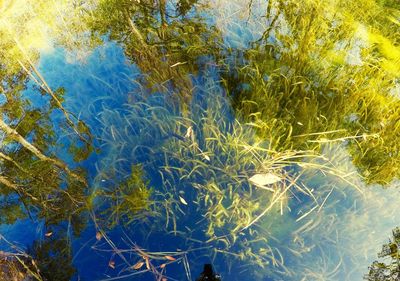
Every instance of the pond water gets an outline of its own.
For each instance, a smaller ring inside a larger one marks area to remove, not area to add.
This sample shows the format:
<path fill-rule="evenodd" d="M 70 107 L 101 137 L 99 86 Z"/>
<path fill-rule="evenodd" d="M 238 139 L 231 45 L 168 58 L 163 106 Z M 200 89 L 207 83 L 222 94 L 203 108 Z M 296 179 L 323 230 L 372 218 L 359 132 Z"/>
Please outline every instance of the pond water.
<path fill-rule="evenodd" d="M 397 6 L 367 1 L 368 17 L 354 10 L 357 5 L 322 1 L 301 4 L 297 1 L 131 1 L 95 0 L 70 3 L 41 0 L 25 8 L 9 1 L 1 3 L 3 12 L 0 45 L 6 48 L 0 54 L 4 61 L 0 66 L 1 87 L 0 162 L 0 251 L 15 250 L 10 243 L 32 256 L 46 280 L 196 280 L 206 263 L 211 263 L 224 280 L 362 280 L 394 228 L 400 225 L 399 174 L 400 101 L 393 91 L 398 88 L 400 70 L 396 63 L 400 58 L 397 39 L 388 32 L 400 13 Z M 386 10 L 394 12 L 391 20 L 372 16 Z M 33 30 L 17 32 L 31 25 Z"/>

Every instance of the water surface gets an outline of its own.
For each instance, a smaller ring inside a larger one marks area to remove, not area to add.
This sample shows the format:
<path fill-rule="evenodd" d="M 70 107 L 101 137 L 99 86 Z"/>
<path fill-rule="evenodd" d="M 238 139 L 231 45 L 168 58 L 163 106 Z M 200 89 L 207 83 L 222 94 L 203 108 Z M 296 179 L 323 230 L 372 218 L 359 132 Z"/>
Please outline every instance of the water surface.
<path fill-rule="evenodd" d="M 4 18 L 4 41 L 12 46 L 3 55 L 7 60 L 0 70 L 3 91 L 0 101 L 3 121 L 40 150 L 35 153 L 2 129 L 1 152 L 13 158 L 15 163 L 3 158 L 0 169 L 5 178 L 25 189 L 16 193 L 2 180 L 3 217 L 0 234 L 42 263 L 42 273 L 50 280 L 195 280 L 205 263 L 211 263 L 224 280 L 361 280 L 395 227 L 400 225 L 398 169 L 399 100 L 392 92 L 398 87 L 398 49 L 395 38 L 387 32 L 391 24 L 380 18 L 372 19 L 357 13 L 351 4 L 330 4 L 323 1 L 301 5 L 296 1 L 252 1 L 216 2 L 186 1 L 84 1 L 74 8 L 66 3 L 48 5 L 48 16 L 40 14 L 40 4 L 29 4 L 38 13 L 27 22 L 17 23 L 16 18 L 32 12 L 15 4 L 3 5 L 3 9 L 15 18 Z M 387 8 L 369 0 L 370 17 Z M 37 26 L 37 31 L 17 34 L 16 27 L 30 24 Z M 256 174 L 276 179 L 267 184 L 253 182 Z M 54 35 L 54 31 L 65 32 L 65 36 Z M 40 158 L 39 152 L 55 160 Z"/>

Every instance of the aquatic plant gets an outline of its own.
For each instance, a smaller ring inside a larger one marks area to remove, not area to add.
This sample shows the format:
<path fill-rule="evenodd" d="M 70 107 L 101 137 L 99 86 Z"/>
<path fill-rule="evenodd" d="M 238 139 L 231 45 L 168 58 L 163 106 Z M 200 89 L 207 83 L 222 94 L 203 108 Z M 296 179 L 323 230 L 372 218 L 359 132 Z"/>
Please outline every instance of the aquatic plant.
<path fill-rule="evenodd" d="M 148 182 L 144 182 L 142 168 L 138 165 L 133 165 L 131 168 L 131 173 L 129 178 L 117 184 L 117 186 L 111 184 L 111 180 L 108 180 L 107 187 L 96 190 L 90 199 L 94 202 L 88 204 L 90 210 L 96 212 L 97 224 L 102 228 L 112 228 L 118 225 L 128 225 L 134 221 L 138 221 L 146 219 L 146 213 L 150 208 L 150 202 L 151 191 L 148 186 Z M 107 175 L 112 177 L 112 175 Z"/>
<path fill-rule="evenodd" d="M 94 0 L 50 5 L 48 15 L 40 11 L 48 1 L 29 2 L 30 10 L 11 3 L 21 13 L 9 21 L 1 15 L 1 44 L 0 56 L 8 59 L 5 65 L 0 65 L 1 89 L 7 100 L 1 103 L 0 128 L 2 132 L 0 191 L 3 195 L 0 211 L 2 222 L 11 223 L 25 215 L 45 219 L 46 227 L 70 223 L 76 235 L 85 226 L 82 214 L 89 210 L 95 229 L 92 240 L 96 239 L 94 249 L 110 258 L 106 266 L 121 278 L 151 273 L 159 281 L 166 276 L 166 268 L 181 265 L 183 278 L 191 279 L 189 262 L 204 256 L 222 260 L 230 271 L 233 267 L 241 275 L 258 281 L 267 278 L 295 279 L 299 268 L 303 269 L 301 277 L 306 280 L 344 279 L 341 269 L 348 263 L 338 237 L 355 237 L 361 230 L 351 232 L 349 225 L 340 220 L 345 217 L 360 229 L 360 216 L 351 215 L 367 191 L 353 169 L 341 164 L 340 154 L 332 156 L 328 152 L 341 142 L 352 155 L 352 159 L 368 183 L 388 184 L 398 173 L 399 102 L 398 97 L 398 42 L 394 28 L 398 26 L 396 3 L 392 1 L 278 1 L 240 3 L 246 9 L 243 18 L 254 24 L 261 17 L 263 22 L 255 33 L 228 41 L 213 19 L 203 17 L 205 6 L 202 1 L 136 1 Z M 90 127 L 101 147 L 90 190 L 85 190 L 85 173 L 60 159 L 61 143 L 69 148 L 69 154 L 74 161 L 85 160 L 93 150 L 90 128 L 68 110 L 80 111 L 81 100 L 65 108 L 65 88 L 54 90 L 36 66 L 39 48 L 47 50 L 42 29 L 18 33 L 12 29 L 19 22 L 35 26 L 45 20 L 55 30 L 72 28 L 67 37 L 56 40 L 68 49 L 74 49 L 83 35 L 91 47 L 107 38 L 123 46 L 127 58 L 138 66 L 139 74 L 107 80 L 93 76 L 104 95 L 82 97 L 89 109 L 85 117 L 95 119 Z M 68 274 L 73 274 L 69 241 L 47 232 L 49 240 L 33 246 L 47 272 L 56 269 L 57 279 L 65 278 L 49 257 L 55 252 L 65 261 Z M 37 108 L 20 96 L 28 78 L 37 85 L 30 94 L 42 94 L 46 105 Z M 182 250 L 171 249 L 159 243 L 159 236 L 176 242 Z M 59 125 L 73 138 L 60 137 Z M 53 114 L 57 114 L 63 121 L 54 125 Z M 8 16 L 12 8 L 1 6 Z M 37 34 L 38 42 L 31 42 L 31 37 Z M 28 20 L 35 11 L 39 16 Z M 310 259 L 317 253 L 321 258 Z"/>
<path fill-rule="evenodd" d="M 201 77 L 198 82 L 190 106 L 183 117 L 178 106 L 165 94 L 132 93 L 135 102 L 126 104 L 123 110 L 108 108 L 105 104 L 98 120 L 102 125 L 101 132 L 102 148 L 106 155 L 99 166 L 96 181 L 99 185 L 97 194 L 101 194 L 101 190 L 118 190 L 111 180 L 131 173 L 131 163 L 139 163 L 143 169 L 145 178 L 151 178 L 152 193 L 149 199 L 149 210 L 144 210 L 144 215 L 121 226 L 133 235 L 138 234 L 149 238 L 142 242 L 143 247 L 150 249 L 154 246 L 150 237 L 159 235 L 179 239 L 181 247 L 193 250 L 200 248 L 199 253 L 223 260 L 232 266 L 237 266 L 251 272 L 250 263 L 265 268 L 264 274 L 273 270 L 285 270 L 285 261 L 280 250 L 272 241 L 278 237 L 289 235 L 301 227 L 306 216 L 314 217 L 312 211 L 322 207 L 329 196 L 324 192 L 315 193 L 300 183 L 307 173 L 324 173 L 343 180 L 347 184 L 353 184 L 350 176 L 326 159 L 309 151 L 289 151 L 281 152 L 270 149 L 270 140 L 264 140 L 256 136 L 253 124 L 241 123 L 235 118 L 222 89 L 214 86 L 213 77 Z M 297 206 L 298 213 L 293 212 L 300 194 L 312 207 L 307 211 Z M 136 215 L 137 209 L 132 208 L 131 213 Z M 273 175 L 275 180 L 267 179 Z M 330 189 L 323 187 L 328 193 Z"/>
<path fill-rule="evenodd" d="M 310 2 L 300 7 L 296 0 L 284 5 L 279 1 L 271 1 L 267 4 L 257 3 L 257 8 L 265 11 L 266 22 L 258 26 L 265 29 L 260 38 L 254 40 L 254 44 L 241 48 L 233 46 L 227 50 L 221 32 L 206 24 L 196 15 L 179 14 L 180 1 L 177 5 L 166 2 L 165 6 L 152 5 L 146 2 L 132 5 L 117 5 L 112 1 L 103 1 L 89 16 L 88 21 L 94 36 L 106 34 L 112 39 L 122 43 L 129 58 L 138 65 L 144 74 L 143 79 L 150 84 L 151 91 L 178 92 L 185 97 L 186 104 L 190 99 L 193 86 L 187 75 L 201 69 L 201 58 L 210 56 L 212 62 L 220 66 L 227 92 L 231 94 L 237 111 L 247 120 L 253 123 L 262 138 L 272 139 L 271 148 L 281 151 L 288 149 L 320 151 L 320 143 L 347 141 L 357 164 L 369 182 L 389 183 L 396 173 L 393 156 L 397 152 L 395 139 L 398 102 L 391 95 L 397 86 L 394 73 L 385 68 L 396 60 L 396 48 L 392 42 L 395 37 L 388 32 L 395 24 L 392 16 L 385 18 L 382 14 L 396 15 L 394 4 L 375 4 L 371 1 L 360 7 L 364 12 L 349 16 L 347 12 L 360 4 L 332 3 L 324 1 Z M 374 66 L 381 56 L 385 62 L 376 74 Z M 184 28 L 200 29 L 198 38 Z M 195 4 L 186 10 L 202 10 L 204 6 Z M 254 3 L 250 0 L 248 7 L 250 14 Z M 178 13 L 177 19 L 171 15 L 172 11 Z M 378 46 L 379 52 L 374 52 L 373 45 Z M 368 77 L 368 83 L 364 83 L 363 77 Z M 251 17 L 252 24 L 258 21 Z M 257 11 L 256 16 L 263 16 Z M 116 17 L 109 18 L 110 13 Z M 391 74 L 386 76 L 388 70 Z"/>
<path fill-rule="evenodd" d="M 397 35 L 389 30 L 395 30 L 397 26 L 391 15 L 398 15 L 395 5 L 389 8 L 372 1 L 354 1 L 350 3 L 346 1 L 307 1 L 303 3 L 296 1 L 269 1 L 265 8 L 265 33 L 253 45 L 243 51 L 242 67 L 238 67 L 237 60 L 225 75 L 225 83 L 234 102 L 234 107 L 248 121 L 253 123 L 260 137 L 274 140 L 271 146 L 275 149 L 281 151 L 288 149 L 319 151 L 321 143 L 332 142 L 347 142 L 354 162 L 369 183 L 387 184 L 398 175 L 398 167 L 395 163 L 398 156 L 397 140 L 398 136 L 399 105 L 397 92 L 398 84 L 397 78 L 399 69 L 395 65 L 399 58 Z"/>

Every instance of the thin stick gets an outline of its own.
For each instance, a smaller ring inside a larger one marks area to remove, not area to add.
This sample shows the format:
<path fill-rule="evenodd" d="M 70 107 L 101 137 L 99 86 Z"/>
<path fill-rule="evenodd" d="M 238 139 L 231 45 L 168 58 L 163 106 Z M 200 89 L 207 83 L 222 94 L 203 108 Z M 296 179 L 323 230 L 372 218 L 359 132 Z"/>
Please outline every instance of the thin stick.
<path fill-rule="evenodd" d="M 318 214 L 320 212 L 323 206 L 334 189 L 334 188 L 333 186 L 331 190 L 325 198 L 318 210 Z"/>
<path fill-rule="evenodd" d="M 303 219 L 307 216 L 319 206 L 317 205 L 316 205 L 306 213 L 297 219 L 296 218 L 296 222 L 297 222 Z"/>

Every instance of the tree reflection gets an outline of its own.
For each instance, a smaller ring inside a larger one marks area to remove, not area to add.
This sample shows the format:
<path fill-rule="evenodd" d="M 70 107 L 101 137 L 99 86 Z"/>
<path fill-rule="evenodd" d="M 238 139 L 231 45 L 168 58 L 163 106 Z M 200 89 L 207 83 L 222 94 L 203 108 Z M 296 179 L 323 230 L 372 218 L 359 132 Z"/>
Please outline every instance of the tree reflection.
<path fill-rule="evenodd" d="M 374 261 L 370 267 L 368 275 L 364 276 L 364 279 L 370 281 L 394 281 L 400 279 L 400 228 L 398 227 L 393 230 L 393 236 L 388 243 L 382 246 L 382 251 L 378 255 L 379 258 L 385 258 L 390 260 L 383 262 Z"/>
<path fill-rule="evenodd" d="M 73 3 L 77 12 L 67 19 L 66 25 L 70 35 L 56 41 L 65 48 L 92 47 L 106 38 L 118 42 L 124 49 L 126 56 L 141 70 L 141 77 L 136 81 L 146 94 L 161 92 L 183 102 L 182 111 L 188 111 L 195 87 L 192 77 L 207 70 L 207 64 L 216 65 L 224 83 L 218 84 L 229 94 L 238 116 L 242 117 L 259 132 L 257 137 L 269 144 L 265 158 L 276 153 L 302 155 L 296 151 L 321 151 L 326 143 L 345 142 L 355 164 L 369 183 L 387 184 L 400 173 L 400 147 L 398 141 L 400 136 L 399 65 L 398 34 L 391 32 L 399 26 L 396 18 L 398 5 L 392 1 L 335 1 L 334 5 L 325 1 L 268 1 L 264 8 L 266 25 L 261 37 L 246 50 L 225 47 L 222 34 L 205 15 L 206 6 L 195 0 L 168 1 L 164 0 L 87 0 Z M 36 67 L 40 52 L 28 46 L 46 46 L 32 37 L 38 33 L 22 28 L 35 21 L 26 21 L 32 14 L 26 11 L 12 23 L 0 18 L 4 28 L 0 28 L 0 58 L 6 58 L 0 64 L 0 138 L 0 223 L 11 224 L 21 218 L 43 219 L 47 227 L 55 227 L 70 222 L 76 236 L 85 226 L 84 213 L 93 202 L 87 196 L 86 172 L 76 163 L 66 163 L 63 159 L 72 158 L 77 162 L 85 160 L 93 150 L 91 133 L 86 125 L 63 107 L 64 88 L 52 89 Z M 222 120 L 218 114 L 207 114 L 208 118 L 189 120 L 187 112 L 170 127 L 177 131 L 160 130 L 159 138 L 167 144 L 161 151 L 170 153 L 174 148 L 167 139 L 173 139 L 180 150 L 176 160 L 176 172 L 169 171 L 174 192 L 183 179 L 187 179 L 187 186 L 196 182 L 190 175 L 201 165 L 200 177 L 217 170 L 205 180 L 204 189 L 196 188 L 209 196 L 195 198 L 216 224 L 209 224 L 206 235 L 214 236 L 218 227 L 229 248 L 232 242 L 225 238 L 226 222 L 232 218 L 225 209 L 231 210 L 234 202 L 239 208 L 233 209 L 242 224 L 233 229 L 234 244 L 238 232 L 249 227 L 242 217 L 256 216 L 254 201 L 248 190 L 247 169 L 253 169 L 253 155 L 249 156 L 248 163 L 235 184 L 229 182 L 240 166 L 242 148 L 254 143 L 248 127 L 237 125 L 243 146 L 234 146 L 228 156 L 232 157 L 231 166 L 227 165 L 226 149 L 215 150 L 221 166 L 210 167 L 212 158 L 201 149 L 213 138 L 223 148 L 229 141 L 221 143 L 219 138 L 228 131 L 219 130 L 220 124 L 216 122 L 214 132 L 206 121 Z M 131 178 L 97 192 L 104 200 L 100 216 L 110 228 L 124 221 L 130 223 L 140 217 L 135 212 L 152 205 L 148 202 L 151 196 L 139 170 L 132 169 Z M 42 264 L 42 272 L 53 272 L 55 280 L 67 280 L 74 274 L 66 234 L 61 231 L 40 244 L 35 242 L 31 252 Z M 136 120 L 143 120 L 143 128 L 149 130 L 148 122 L 164 124 L 152 107 L 139 112 Z M 172 216 L 183 205 L 188 205 L 183 197 L 170 196 Z M 224 196 L 243 180 L 243 194 Z M 225 183 L 205 181 L 221 172 L 227 179 Z M 34 82 L 33 98 L 27 94 L 28 81 Z M 35 1 L 36 12 L 51 1 Z M 220 197 L 217 201 L 207 193 L 212 189 L 218 191 Z M 59 141 L 62 131 L 71 136 L 64 142 Z M 57 265 L 61 260 L 65 262 L 64 276 Z M 143 138 L 140 130 L 136 137 L 131 132 L 122 142 L 131 137 Z M 87 47 L 77 43 L 84 36 Z M 49 14 L 55 18 L 57 8 Z M 38 17 L 46 18 L 46 13 L 41 12 Z M 187 165 L 190 156 L 194 166 Z M 147 137 L 155 142 L 154 134 Z M 237 256 L 243 260 L 245 252 Z M 63 21 L 54 20 L 54 26 Z M 218 203 L 225 201 L 226 207 Z"/>
<path fill-rule="evenodd" d="M 134 2 L 127 0 L 102 0 L 99 5 L 88 18 L 88 25 L 94 37 L 106 35 L 112 40 L 116 40 L 124 46 L 126 56 L 140 68 L 144 77 L 144 82 L 151 92 L 157 91 L 166 92 L 175 92 L 188 103 L 190 99 L 193 86 L 189 75 L 195 74 L 202 63 L 201 59 L 211 55 L 215 61 L 221 42 L 221 37 L 215 28 L 207 24 L 206 19 L 195 11 L 202 9 L 201 5 L 196 5 L 197 1 L 182 0 L 177 2 L 163 0 L 159 1 L 146 1 Z"/>
<path fill-rule="evenodd" d="M 91 134 L 87 126 L 64 108 L 63 101 L 65 92 L 64 88 L 52 89 L 36 67 L 39 57 L 40 51 L 50 48 L 47 30 L 55 28 L 57 20 L 51 17 L 56 11 L 52 1 L 38 1 L 21 6 L 17 3 L 5 3 L 1 5 L 2 13 L 0 17 L 0 55 L 1 59 L 0 68 L 0 224 L 12 224 L 20 219 L 28 217 L 34 222 L 43 221 L 47 227 L 56 227 L 66 223 L 70 224 L 74 234 L 78 234 L 85 226 L 83 213 L 85 209 L 87 188 L 86 173 L 77 163 L 66 163 L 65 159 L 72 158 L 78 162 L 87 158 L 93 150 Z M 48 280 L 69 280 L 74 271 L 69 264 L 68 269 L 60 267 L 60 264 L 68 265 L 65 251 L 71 251 L 64 235 L 58 232 L 56 241 L 35 242 L 34 252 L 42 262 L 43 272 L 48 272 Z M 62 134 L 69 136 L 59 141 Z M 47 2 L 49 10 L 42 9 Z"/>
<path fill-rule="evenodd" d="M 72 263 L 72 259 L 73 259 L 71 247 L 67 234 L 60 231 L 47 238 L 43 241 L 35 241 L 31 248 L 28 251 L 36 263 L 44 280 L 70 281 L 76 271 Z"/>
<path fill-rule="evenodd" d="M 10 83 L 3 83 L 5 101 L 0 107 L 1 112 L 0 127 L 2 134 L 2 144 L 0 153 L 1 163 L 1 174 L 0 178 L 1 184 L 2 202 L 3 222 L 12 223 L 22 214 L 37 215 L 41 218 L 50 219 L 55 224 L 68 218 L 82 207 L 84 200 L 84 190 L 86 183 L 83 171 L 79 170 L 71 170 L 64 162 L 53 155 L 49 156 L 47 154 L 63 144 L 57 144 L 57 134 L 50 115 L 59 109 L 56 105 L 50 104 L 36 108 L 28 98 L 23 97 L 23 91 L 26 87 L 27 80 L 23 74 L 18 74 L 13 77 L 7 76 L 2 78 Z M 84 153 L 85 147 L 80 150 L 75 150 L 76 155 Z M 77 136 L 75 141 L 80 142 Z"/>

